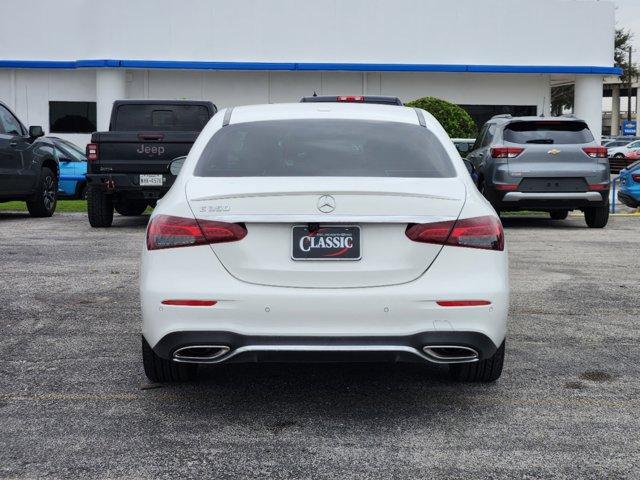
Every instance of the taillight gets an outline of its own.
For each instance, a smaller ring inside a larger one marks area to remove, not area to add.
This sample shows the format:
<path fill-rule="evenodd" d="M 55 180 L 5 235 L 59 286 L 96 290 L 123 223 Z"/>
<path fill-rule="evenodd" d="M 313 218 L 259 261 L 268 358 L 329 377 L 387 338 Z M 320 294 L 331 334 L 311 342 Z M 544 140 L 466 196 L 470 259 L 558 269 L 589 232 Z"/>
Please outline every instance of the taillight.
<path fill-rule="evenodd" d="M 248 235 L 245 227 L 239 224 L 193 219 L 164 215 L 158 215 L 150 221 L 147 231 L 147 249 L 151 250 L 208 244 L 238 241 Z"/>
<path fill-rule="evenodd" d="M 631 175 L 632 179 L 636 182 L 639 182 L 640 184 L 640 174 L 636 173 L 637 174 L 633 174 Z"/>
<path fill-rule="evenodd" d="M 597 147 L 584 147 L 583 150 L 589 157 L 594 158 L 608 158 L 608 152 L 607 148 L 599 146 L 595 146 Z"/>
<path fill-rule="evenodd" d="M 406 231 L 407 237 L 413 241 L 427 243 L 502 251 L 504 250 L 504 234 L 502 225 L 498 219 L 492 216 L 484 216 L 450 221 L 410 225 Z"/>
<path fill-rule="evenodd" d="M 92 143 L 87 145 L 86 150 L 86 154 L 88 162 L 89 161 L 94 161 L 98 160 L 98 145 L 96 144 L 92 144 Z"/>
<path fill-rule="evenodd" d="M 364 102 L 364 96 L 338 96 L 337 99 L 338 102 Z"/>
<path fill-rule="evenodd" d="M 492 158 L 514 158 L 520 155 L 525 149 L 520 147 L 504 147 L 498 146 L 500 147 L 495 147 L 491 148 L 491 154 Z"/>

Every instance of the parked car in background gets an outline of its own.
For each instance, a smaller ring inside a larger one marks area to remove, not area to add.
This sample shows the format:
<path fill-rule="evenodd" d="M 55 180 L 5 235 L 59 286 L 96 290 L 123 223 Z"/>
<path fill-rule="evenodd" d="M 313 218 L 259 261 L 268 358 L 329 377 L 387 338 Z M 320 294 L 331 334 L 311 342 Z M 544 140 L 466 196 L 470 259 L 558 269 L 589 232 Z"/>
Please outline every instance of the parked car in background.
<path fill-rule="evenodd" d="M 467 154 L 471 151 L 473 146 L 475 143 L 475 139 L 467 138 L 454 138 L 451 139 L 462 158 L 466 158 Z"/>
<path fill-rule="evenodd" d="M 27 129 L 11 110 L 0 101 L 0 202 L 15 200 L 25 201 L 29 212 L 34 217 L 49 217 L 55 212 L 58 190 L 59 168 L 52 143 L 43 137 L 44 133 L 41 126 L 32 126 Z"/>
<path fill-rule="evenodd" d="M 613 148 L 627 145 L 633 141 L 632 139 L 603 139 L 601 143 L 604 147 L 608 148 Z"/>
<path fill-rule="evenodd" d="M 631 208 L 640 208 L 640 161 L 636 161 L 620 172 L 619 177 L 619 185 L 618 198 L 622 203 Z"/>
<path fill-rule="evenodd" d="M 607 147 L 610 160 L 611 168 L 611 173 L 617 173 L 624 168 L 633 162 L 629 160 L 628 156 L 630 153 L 640 151 L 640 140 L 636 140 L 634 141 L 630 141 L 621 146 L 612 147 Z"/>
<path fill-rule="evenodd" d="M 78 199 L 85 199 L 87 190 L 86 178 L 85 175 L 87 171 L 87 162 L 85 154 L 82 149 L 71 142 L 57 137 L 47 137 L 54 145 L 57 159 L 59 163 L 60 175 L 58 189 L 59 196 Z"/>
<path fill-rule="evenodd" d="M 467 159 L 472 162 L 479 174 L 478 187 L 498 212 L 505 210 L 527 210 L 548 211 L 552 219 L 565 219 L 569 211 L 577 209 L 584 212 L 587 225 L 593 228 L 602 228 L 608 223 L 610 178 L 607 150 L 596 142 L 586 123 L 574 117 L 512 117 L 508 115 L 497 115 L 484 125 L 476 142 Z"/>
<path fill-rule="evenodd" d="M 503 367 L 508 308 L 508 261 L 502 226 L 495 212 L 477 191 L 444 129 L 430 113 L 414 108 L 369 104 L 337 103 L 318 110 L 316 105 L 301 103 L 235 107 L 221 112 L 207 125 L 182 166 L 175 185 L 152 212 L 143 249 L 140 273 L 140 294 L 143 320 L 142 355 L 146 377 L 155 382 L 186 380 L 194 375 L 198 364 L 295 360 L 416 362 L 446 364 L 455 380 L 489 382 L 499 378 Z"/>
<path fill-rule="evenodd" d="M 87 148 L 88 169 L 87 178 L 89 189 L 87 195 L 87 208 L 89 221 L 92 227 L 109 227 L 112 223 L 114 210 L 125 216 L 141 215 L 149 205 L 153 206 L 170 188 L 175 178 L 167 169 L 172 160 L 187 154 L 202 129 L 217 110 L 214 104 L 208 101 L 122 100 L 114 102 L 108 131 L 93 133 Z"/>

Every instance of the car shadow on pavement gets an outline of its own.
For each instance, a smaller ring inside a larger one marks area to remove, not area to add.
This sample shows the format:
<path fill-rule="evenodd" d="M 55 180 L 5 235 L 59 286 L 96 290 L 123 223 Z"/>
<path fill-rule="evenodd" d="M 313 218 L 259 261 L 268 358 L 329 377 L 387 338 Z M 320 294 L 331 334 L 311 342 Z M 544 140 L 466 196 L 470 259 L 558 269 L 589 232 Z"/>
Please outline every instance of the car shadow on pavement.
<path fill-rule="evenodd" d="M 570 217 L 565 220 L 551 220 L 550 218 L 530 216 L 524 216 L 520 217 L 516 216 L 502 216 L 501 221 L 504 228 L 536 228 L 573 229 L 584 229 L 588 228 L 583 217 Z"/>
<path fill-rule="evenodd" d="M 23 220 L 27 218 L 30 218 L 30 214 L 25 212 L 0 212 L 0 222 L 14 220 Z"/>

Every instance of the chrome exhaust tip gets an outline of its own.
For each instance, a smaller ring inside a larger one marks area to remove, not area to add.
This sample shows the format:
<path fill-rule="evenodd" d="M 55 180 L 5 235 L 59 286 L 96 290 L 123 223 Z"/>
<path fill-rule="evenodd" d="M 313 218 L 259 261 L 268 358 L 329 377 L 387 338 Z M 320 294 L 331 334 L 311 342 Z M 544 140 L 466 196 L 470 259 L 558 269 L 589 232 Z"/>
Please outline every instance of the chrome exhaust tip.
<path fill-rule="evenodd" d="M 227 354 L 230 350 L 229 346 L 213 345 L 193 345 L 176 349 L 173 354 L 173 360 L 177 362 L 194 363 L 207 363 L 222 357 Z"/>
<path fill-rule="evenodd" d="M 479 355 L 477 351 L 471 347 L 452 345 L 429 345 L 423 347 L 423 352 L 432 360 L 443 363 L 468 362 L 478 361 Z"/>

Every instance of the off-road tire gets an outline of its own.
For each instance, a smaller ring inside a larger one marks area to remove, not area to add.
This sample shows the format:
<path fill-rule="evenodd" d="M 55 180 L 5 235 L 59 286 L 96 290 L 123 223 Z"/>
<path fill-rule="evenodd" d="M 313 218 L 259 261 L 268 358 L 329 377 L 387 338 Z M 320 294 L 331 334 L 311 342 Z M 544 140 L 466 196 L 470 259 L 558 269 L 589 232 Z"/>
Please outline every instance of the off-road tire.
<path fill-rule="evenodd" d="M 551 220 L 565 220 L 568 216 L 569 211 L 567 210 L 554 210 L 549 212 Z"/>
<path fill-rule="evenodd" d="M 589 228 L 602 228 L 606 226 L 608 222 L 609 216 L 609 202 L 605 206 L 585 208 L 584 213 L 585 221 Z"/>
<path fill-rule="evenodd" d="M 146 209 L 148 205 L 146 201 L 133 200 L 131 201 L 124 201 L 115 203 L 114 207 L 116 212 L 123 216 L 138 216 L 142 214 Z"/>
<path fill-rule="evenodd" d="M 58 181 L 57 177 L 52 170 L 47 167 L 43 167 L 41 171 L 40 177 L 34 197 L 26 202 L 28 211 L 32 217 L 50 217 L 54 214 L 57 202 Z"/>
<path fill-rule="evenodd" d="M 496 351 L 492 357 L 477 362 L 452 364 L 449 366 L 450 376 L 455 380 L 465 382 L 476 382 L 487 383 L 496 381 L 501 375 L 503 367 L 505 351 L 505 342 L 500 346 Z"/>
<path fill-rule="evenodd" d="M 87 194 L 87 208 L 88 218 L 91 226 L 95 228 L 102 228 L 111 227 L 113 220 L 113 200 L 111 195 L 108 195 L 99 189 L 91 187 L 89 187 Z"/>
<path fill-rule="evenodd" d="M 180 363 L 164 359 L 155 354 L 143 336 L 142 338 L 142 355 L 145 374 L 150 381 L 156 383 L 162 383 L 183 382 L 193 380 L 197 374 L 197 364 Z"/>

